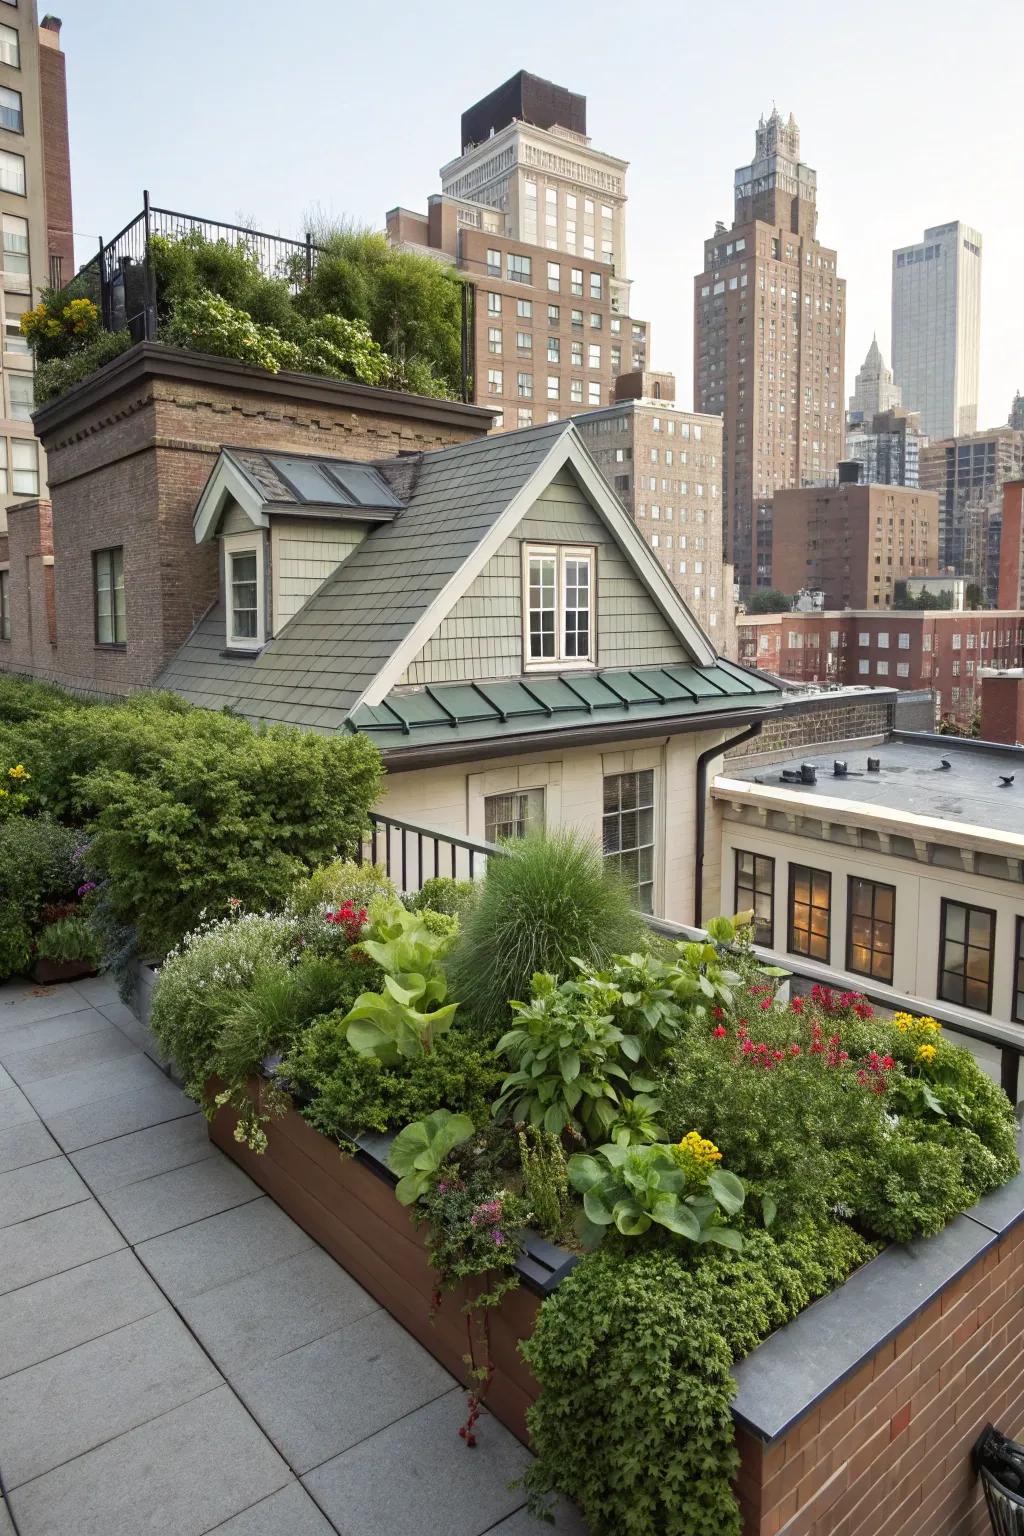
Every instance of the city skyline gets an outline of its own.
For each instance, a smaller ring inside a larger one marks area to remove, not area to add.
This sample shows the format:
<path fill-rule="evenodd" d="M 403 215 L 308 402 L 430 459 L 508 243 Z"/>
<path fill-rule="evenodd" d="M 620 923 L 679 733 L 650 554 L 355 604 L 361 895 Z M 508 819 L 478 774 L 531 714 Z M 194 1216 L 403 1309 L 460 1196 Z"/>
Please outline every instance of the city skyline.
<path fill-rule="evenodd" d="M 759 11 L 743 0 L 730 13 L 729 46 L 713 26 L 695 26 L 683 14 L 630 23 L 635 69 L 624 75 L 622 50 L 598 46 L 615 35 L 621 14 L 607 3 L 551 9 L 523 0 L 513 37 L 499 43 L 470 22 L 478 14 L 463 0 L 453 0 L 443 26 L 422 27 L 409 0 L 395 0 L 386 60 L 370 13 L 350 15 L 322 0 L 308 0 L 299 37 L 310 44 L 275 62 L 276 112 L 252 84 L 265 73 L 263 17 L 280 17 L 266 5 L 183 0 L 170 11 L 140 13 L 125 0 L 69 0 L 62 8 L 69 81 L 79 260 L 135 213 L 146 185 L 161 204 L 295 233 L 312 207 L 383 227 L 386 205 L 416 206 L 458 149 L 460 114 L 469 104 L 523 67 L 586 95 L 594 144 L 629 160 L 629 268 L 634 281 L 633 312 L 653 322 L 653 366 L 675 370 L 688 405 L 692 350 L 691 278 L 715 219 L 731 220 L 732 172 L 750 159 L 755 123 L 776 104 L 800 124 L 805 157 L 818 170 L 820 238 L 839 252 L 848 292 L 846 396 L 874 332 L 890 360 L 890 254 L 929 226 L 960 218 L 986 239 L 979 426 L 1005 421 L 1016 389 L 1024 388 L 1024 327 L 1012 288 L 1024 225 L 1006 195 L 1019 173 L 1013 105 L 1013 36 L 1024 39 L 1024 22 L 1011 5 L 994 4 L 967 22 L 950 3 L 935 7 L 928 27 L 878 4 L 830 18 L 827 30 L 809 3 L 787 4 L 784 25 L 762 30 Z M 983 60 L 926 130 L 906 75 L 912 61 L 922 80 L 940 78 L 953 40 L 961 57 Z M 169 135 L 146 112 L 155 61 L 188 57 L 188 106 Z M 94 83 L 117 59 L 118 122 L 116 156 L 109 155 L 111 118 L 95 110 Z M 870 79 L 857 74 L 857 54 L 875 19 L 886 24 L 887 49 L 870 53 Z M 873 114 L 856 105 L 857 82 L 879 105 Z M 238 153 L 242 123 L 249 154 Z"/>

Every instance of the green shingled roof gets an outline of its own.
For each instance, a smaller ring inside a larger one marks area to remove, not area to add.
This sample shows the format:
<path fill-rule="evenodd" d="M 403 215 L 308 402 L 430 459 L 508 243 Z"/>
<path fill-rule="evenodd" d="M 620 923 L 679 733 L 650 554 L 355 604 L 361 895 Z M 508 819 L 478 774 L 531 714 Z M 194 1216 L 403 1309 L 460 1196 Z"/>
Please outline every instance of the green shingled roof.
<path fill-rule="evenodd" d="M 721 658 L 713 667 L 680 666 L 561 674 L 497 682 L 438 684 L 414 691 L 393 691 L 380 705 L 359 705 L 346 720 L 346 729 L 368 735 L 385 752 L 417 747 L 444 746 L 597 725 L 650 720 L 652 724 L 731 711 L 748 705 L 759 713 L 779 699 L 780 691 L 767 680 Z"/>

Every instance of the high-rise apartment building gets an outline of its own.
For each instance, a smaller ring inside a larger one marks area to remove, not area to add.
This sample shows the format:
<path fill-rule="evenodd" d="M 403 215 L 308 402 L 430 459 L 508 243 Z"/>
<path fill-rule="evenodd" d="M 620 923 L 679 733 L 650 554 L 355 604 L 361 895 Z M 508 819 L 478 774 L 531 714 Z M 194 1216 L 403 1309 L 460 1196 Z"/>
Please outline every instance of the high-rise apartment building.
<path fill-rule="evenodd" d="M 848 422 L 846 445 L 846 459 L 861 464 L 860 480 L 865 483 L 897 485 L 918 488 L 920 481 L 920 453 L 928 441 L 919 430 L 919 419 L 917 415 L 896 407 L 873 415 L 858 423 Z"/>
<path fill-rule="evenodd" d="M 609 404 L 617 376 L 648 367 L 649 327 L 628 314 L 630 288 L 625 262 L 625 162 L 595 149 L 586 133 L 586 98 L 522 71 L 462 115 L 462 154 L 441 169 L 442 193 L 429 197 L 426 215 L 396 207 L 387 214 L 387 237 L 398 247 L 424 251 L 454 265 L 468 279 L 473 296 L 467 336 L 474 402 L 494 408 L 496 429 L 505 430 L 568 417 L 585 408 Z"/>
<path fill-rule="evenodd" d="M 775 586 L 791 596 L 805 589 L 822 591 L 826 608 L 890 608 L 893 602 L 896 584 L 908 577 L 926 575 L 935 569 L 937 538 L 937 498 L 932 494 L 897 486 L 868 485 L 844 481 L 835 486 L 777 490 L 773 503 L 773 577 Z"/>
<path fill-rule="evenodd" d="M 769 501 L 778 488 L 804 485 L 828 477 L 843 456 L 845 281 L 837 275 L 837 254 L 817 240 L 816 172 L 800 160 L 799 130 L 792 116 L 786 121 L 775 111 L 757 125 L 754 161 L 736 170 L 734 220 L 730 230 L 721 223 L 705 245 L 703 270 L 695 279 L 694 396 L 697 411 L 723 415 L 723 497 L 727 550 L 742 591 L 771 584 L 771 520 L 755 518 L 755 505 Z"/>
<path fill-rule="evenodd" d="M 721 492 L 722 418 L 686 411 L 675 403 L 675 378 L 667 373 L 624 375 L 618 382 L 615 404 L 573 418 L 604 475 L 632 515 L 640 531 L 688 607 L 723 655 L 736 656 L 734 582 L 732 568 L 724 564 Z"/>
<path fill-rule="evenodd" d="M 1024 478 L 1006 481 L 1003 488 L 1003 508 L 997 601 L 999 606 L 1024 608 Z"/>
<path fill-rule="evenodd" d="M 894 381 L 892 370 L 886 366 L 877 343 L 877 338 L 873 336 L 871 345 L 855 380 L 854 393 L 850 396 L 847 423 L 849 429 L 870 422 L 875 415 L 898 408 L 901 404 L 901 390 Z"/>
<path fill-rule="evenodd" d="M 965 434 L 930 444 L 921 450 L 920 486 L 936 493 L 939 507 L 939 564 L 980 587 L 987 602 L 995 603 L 999 580 L 999 555 L 1003 510 L 1003 486 L 1024 474 L 1024 432 L 1007 425 L 985 431 Z"/>
<path fill-rule="evenodd" d="M 60 20 L 47 16 L 39 26 L 35 0 L 0 0 L 0 223 L 2 227 L 2 311 L 3 340 L 0 381 L 0 533 L 6 529 L 6 507 L 45 491 L 45 468 L 31 420 L 34 403 L 32 355 L 20 328 L 21 316 L 34 306 L 44 288 L 68 281 L 74 271 L 64 56 L 60 48 Z"/>
<path fill-rule="evenodd" d="M 933 441 L 976 431 L 979 397 L 982 235 L 960 221 L 925 229 L 923 241 L 892 252 L 892 349 L 894 378 L 902 391 L 903 406 L 920 414 L 922 431 Z"/>

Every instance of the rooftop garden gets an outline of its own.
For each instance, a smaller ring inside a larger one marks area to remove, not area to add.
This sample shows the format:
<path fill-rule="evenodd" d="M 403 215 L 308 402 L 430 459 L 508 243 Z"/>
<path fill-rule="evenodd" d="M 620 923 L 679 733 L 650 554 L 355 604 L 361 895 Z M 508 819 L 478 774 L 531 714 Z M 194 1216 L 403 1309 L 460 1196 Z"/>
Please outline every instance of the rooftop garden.
<path fill-rule="evenodd" d="M 578 1255 L 520 1347 L 541 1390 L 528 1419 L 537 1460 L 527 1478 L 537 1509 L 557 1490 L 576 1500 L 593 1536 L 685 1536 L 740 1531 L 731 1402 L 734 1362 L 892 1242 L 933 1234 L 1017 1171 L 1015 1116 L 1003 1092 L 926 1016 L 879 1017 L 858 993 L 793 993 L 787 975 L 758 961 L 745 914 L 711 923 L 706 943 L 669 943 L 644 926 L 588 841 L 568 832 L 510 845 L 475 886 L 440 878 L 410 896 L 378 869 L 334 855 L 356 845 L 380 780 L 375 754 L 356 738 L 337 742 L 250 727 L 155 697 L 115 706 L 83 705 L 36 686 L 4 683 L 0 756 L 9 785 L 0 830 L 0 877 L 7 969 L 18 970 L 51 923 L 44 903 L 70 896 L 99 950 L 130 946 L 161 959 L 150 1025 L 207 1115 L 233 1115 L 237 1142 L 270 1156 L 283 1115 L 296 1113 L 345 1157 L 362 1131 L 388 1132 L 396 1198 L 423 1227 L 439 1291 L 468 1288 L 479 1329 L 463 1441 L 474 1444 L 489 1383 L 488 1320 L 520 1281 L 516 1263 L 531 1230 Z M 27 876 L 33 836 L 48 849 L 47 874 Z"/>
<path fill-rule="evenodd" d="M 329 226 L 319 231 L 311 274 L 307 278 L 303 262 L 287 258 L 268 276 L 257 238 L 211 239 L 200 230 L 150 236 L 148 246 L 156 304 L 156 339 L 169 345 L 238 360 L 272 372 L 285 369 L 444 398 L 459 398 L 461 383 L 461 328 L 462 280 L 453 269 L 424 256 L 391 248 L 383 235 L 349 226 Z M 66 288 L 48 291 L 20 323 L 36 357 L 36 398 L 39 405 L 54 399 L 132 345 L 132 330 L 104 328 L 95 270 L 84 269 Z"/>

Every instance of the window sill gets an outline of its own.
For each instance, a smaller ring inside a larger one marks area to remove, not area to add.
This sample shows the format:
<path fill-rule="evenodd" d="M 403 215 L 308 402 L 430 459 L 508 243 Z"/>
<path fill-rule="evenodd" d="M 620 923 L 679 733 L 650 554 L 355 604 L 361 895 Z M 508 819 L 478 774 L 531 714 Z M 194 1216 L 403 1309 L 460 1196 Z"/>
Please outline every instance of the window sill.
<path fill-rule="evenodd" d="M 114 652 L 117 653 L 126 653 L 127 649 L 127 642 L 103 642 L 95 641 L 94 648 L 97 652 L 106 653 Z"/>
<path fill-rule="evenodd" d="M 523 670 L 525 675 L 549 674 L 570 671 L 592 671 L 597 669 L 597 662 L 592 659 L 584 659 L 575 658 L 563 660 L 555 659 L 540 661 L 531 660 L 524 662 Z"/>
<path fill-rule="evenodd" d="M 254 659 L 261 654 L 264 645 L 262 642 L 259 646 L 251 647 L 234 647 L 228 646 L 219 653 L 222 657 L 234 659 Z"/>

